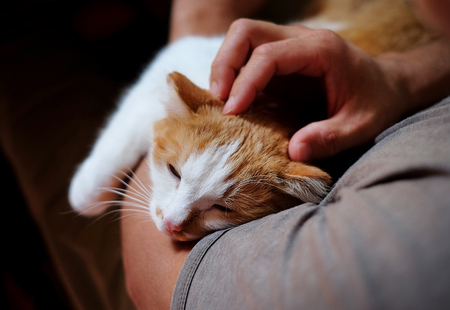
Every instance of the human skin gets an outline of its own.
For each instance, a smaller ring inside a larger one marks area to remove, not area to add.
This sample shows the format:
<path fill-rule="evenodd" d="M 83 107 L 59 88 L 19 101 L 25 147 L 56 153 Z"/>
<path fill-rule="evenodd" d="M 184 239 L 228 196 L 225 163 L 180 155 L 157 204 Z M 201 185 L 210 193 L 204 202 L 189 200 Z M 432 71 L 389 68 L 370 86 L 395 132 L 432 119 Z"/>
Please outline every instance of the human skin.
<path fill-rule="evenodd" d="M 247 17 L 253 15 L 268 0 L 248 0 L 244 1 L 234 0 L 174 0 L 172 3 L 171 22 L 170 27 L 169 41 L 173 41 L 187 35 L 205 35 L 203 36 L 222 34 L 226 32 L 233 21 L 241 17 Z"/>
<path fill-rule="evenodd" d="M 173 291 L 177 277 L 194 243 L 182 243 L 174 241 L 165 234 L 160 232 L 148 217 L 127 206 L 127 202 L 131 198 L 125 198 L 122 222 L 122 241 L 125 272 L 128 292 L 136 306 L 140 309 L 169 309 Z M 219 2 L 224 5 L 240 1 L 228 0 L 218 1 L 176 0 L 173 7 L 170 38 L 173 40 L 189 34 L 211 34 L 225 32 L 231 22 L 238 17 L 247 16 L 242 13 L 231 13 L 220 15 L 224 12 L 235 12 L 229 7 L 222 11 L 216 9 Z M 414 88 L 418 90 L 417 97 L 435 95 L 435 88 L 439 83 L 432 87 L 427 82 L 437 80 L 441 82 L 446 78 L 445 74 L 429 76 L 426 70 L 416 82 Z M 426 46 L 420 52 L 424 55 L 432 55 L 424 66 L 437 69 L 442 61 L 442 53 L 446 52 L 445 43 L 438 43 L 434 45 Z M 136 174 L 142 184 L 150 188 L 148 177 L 148 165 L 144 159 L 136 169 Z M 208 11 L 207 5 L 216 6 L 211 12 L 223 12 L 215 14 L 216 18 L 208 18 L 207 21 L 191 17 Z M 131 195 L 143 192 L 140 184 L 132 181 L 127 193 Z M 404 54 L 390 54 L 390 64 L 399 61 L 408 61 Z M 420 53 L 408 60 L 417 59 L 411 63 L 419 66 L 422 61 L 418 59 Z M 205 27 L 205 23 L 211 23 L 211 27 Z M 245 4 L 245 0 L 240 2 Z M 245 14 L 250 14 L 247 10 Z M 433 59 L 437 61 L 433 64 Z"/>
<path fill-rule="evenodd" d="M 415 0 L 414 3 L 417 7 L 417 9 L 423 17 L 425 23 L 448 38 L 450 38 L 450 0 Z"/>
<path fill-rule="evenodd" d="M 127 288 L 129 294 L 136 306 L 140 309 L 169 309 L 172 295 L 178 275 L 187 256 L 195 243 L 175 241 L 169 236 L 159 231 L 150 218 L 149 214 L 142 214 L 142 210 L 127 205 L 128 202 L 135 202 L 133 198 L 125 197 L 122 215 L 122 246 Z M 139 199 L 139 195 L 146 194 L 140 186 L 141 183 L 150 189 L 147 160 L 143 160 L 136 171 L 135 176 L 129 185 L 127 192 L 129 196 Z"/>
<path fill-rule="evenodd" d="M 378 134 L 403 118 L 430 105 L 446 95 L 450 81 L 450 44 L 442 39 L 405 53 L 388 53 L 373 58 L 357 47 L 329 30 L 314 30 L 301 26 L 283 26 L 266 22 L 243 19 L 239 19 L 232 24 L 223 44 L 212 65 L 211 79 L 211 92 L 223 100 L 228 99 L 224 108 L 224 114 L 238 114 L 247 110 L 258 92 L 264 91 L 274 77 L 300 75 L 317 78 L 323 83 L 328 103 L 328 119 L 312 123 L 299 130 L 291 139 L 289 146 L 289 157 L 295 161 L 308 162 L 330 157 L 344 150 L 371 142 Z"/>
<path fill-rule="evenodd" d="M 179 272 L 195 242 L 183 242 L 175 241 L 167 235 L 159 231 L 151 220 L 149 215 L 145 216 L 134 208 L 126 205 L 132 199 L 125 197 L 121 223 L 122 249 L 127 289 L 131 298 L 138 309 L 170 309 L 172 295 Z M 233 0 L 174 0 L 171 18 L 170 42 L 187 35 L 211 35 L 225 33 L 233 20 L 243 16 L 250 16 L 267 1 L 265 0 L 253 0 L 249 1 Z M 139 183 L 135 182 L 137 177 L 146 187 L 150 188 L 148 176 L 148 166 L 147 161 L 143 160 L 135 172 L 136 176 L 130 183 L 127 194 L 133 197 L 144 193 Z"/>

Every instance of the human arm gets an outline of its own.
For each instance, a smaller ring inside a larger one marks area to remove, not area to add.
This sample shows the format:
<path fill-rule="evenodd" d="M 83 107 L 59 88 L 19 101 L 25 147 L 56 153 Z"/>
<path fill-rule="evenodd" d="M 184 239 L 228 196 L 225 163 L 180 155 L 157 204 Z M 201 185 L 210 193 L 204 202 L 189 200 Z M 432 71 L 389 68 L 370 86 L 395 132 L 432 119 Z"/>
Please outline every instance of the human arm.
<path fill-rule="evenodd" d="M 150 187 L 148 175 L 148 166 L 147 161 L 143 160 L 136 171 L 132 182 L 127 190 L 127 194 L 132 197 L 124 197 L 121 228 L 122 240 L 122 251 L 125 271 L 127 290 L 134 303 L 138 309 L 170 309 L 172 294 L 179 273 L 186 258 L 194 244 L 189 242 L 177 242 L 167 235 L 158 230 L 147 213 L 143 214 L 141 209 L 128 205 L 130 201 L 133 205 L 141 196 L 146 194 L 142 186 Z"/>
<path fill-rule="evenodd" d="M 265 22 L 246 20 L 239 20 L 233 24 L 212 66 L 211 83 L 211 91 L 224 100 L 228 98 L 224 112 L 230 114 L 237 114 L 247 110 L 257 93 L 264 90 L 274 76 L 281 75 L 298 74 L 320 78 L 324 84 L 328 103 L 328 119 L 313 123 L 301 129 L 292 137 L 289 147 L 289 154 L 292 159 L 298 161 L 309 161 L 329 157 L 343 150 L 372 141 L 379 133 L 405 116 L 430 105 L 447 94 L 450 81 L 450 43 L 441 39 L 409 52 L 399 53 L 391 53 L 372 58 L 357 47 L 328 30 L 313 30 L 300 26 L 281 26 Z"/>
<path fill-rule="evenodd" d="M 247 1 L 231 0 L 173 0 L 172 5 L 169 41 L 173 41 L 187 35 L 211 35 L 224 34 L 228 29 L 231 23 L 238 18 L 251 16 L 261 8 L 268 0 L 251 0 Z"/>
<path fill-rule="evenodd" d="M 450 305 L 448 290 L 450 275 L 448 265 L 450 250 L 447 240 L 450 218 L 448 210 L 449 200 L 447 193 L 450 184 L 449 145 L 450 104 L 448 98 L 446 103 L 406 120 L 393 131 L 384 134 L 382 140 L 341 179 L 322 205 L 305 204 L 249 223 L 219 235 L 206 236 L 194 249 L 186 265 L 182 268 L 192 243 L 182 248 L 156 229 L 150 221 L 127 210 L 122 219 L 122 234 L 124 242 L 124 256 L 129 292 L 139 309 L 163 309 L 169 307 L 171 298 L 175 301 L 171 309 L 220 309 L 224 308 L 285 309 L 319 309 L 342 308 L 359 309 L 374 308 L 397 309 L 443 309 Z M 144 186 L 152 186 L 148 183 L 146 161 L 137 169 L 137 177 Z M 134 190 L 144 193 L 135 182 L 128 191 L 132 195 Z M 173 297 L 172 292 L 181 269 L 182 272 Z"/>
<path fill-rule="evenodd" d="M 355 270 L 354 266 L 348 267 L 348 261 L 342 255 L 342 264 L 333 259 L 342 254 L 352 258 L 353 251 L 345 251 L 353 245 L 363 251 L 354 253 L 366 253 L 366 257 L 374 260 L 376 264 L 370 264 L 370 267 L 379 267 L 388 274 L 398 275 L 399 269 L 403 270 L 405 263 L 400 260 L 398 254 L 402 254 L 402 248 L 395 244 L 389 230 L 381 229 L 385 237 L 384 241 L 394 246 L 387 248 L 395 252 L 389 252 L 392 256 L 386 255 L 383 260 L 372 254 L 381 255 L 386 252 L 385 243 L 377 243 L 372 245 L 373 240 L 380 240 L 378 234 L 371 234 L 370 228 L 378 229 L 373 223 L 373 219 L 368 215 L 369 221 L 361 222 L 361 201 L 357 201 L 357 196 L 353 196 L 353 192 L 347 192 L 346 198 L 350 199 L 355 198 L 354 203 L 359 202 L 359 204 L 355 204 L 355 214 L 347 208 L 336 209 L 332 212 L 328 211 L 328 219 L 334 219 L 337 212 L 341 216 L 348 216 L 348 221 L 341 221 L 341 235 L 336 235 L 336 226 L 334 222 L 326 227 L 329 236 L 333 241 L 330 247 L 333 251 L 325 251 L 321 257 L 319 252 L 308 251 L 311 247 L 307 248 L 303 253 L 311 258 L 308 262 L 292 265 L 292 267 L 304 268 L 303 276 L 299 276 L 291 269 L 285 269 L 291 277 L 302 280 L 296 284 L 304 283 L 306 285 L 299 285 L 299 290 L 285 290 L 286 293 L 292 292 L 306 304 L 311 301 L 307 308 L 312 308 L 315 302 L 331 302 L 332 307 L 336 305 L 341 297 L 349 302 L 353 301 L 354 308 L 358 308 L 360 299 L 365 297 L 359 294 L 364 287 L 358 282 L 354 285 L 342 285 L 342 279 L 345 283 L 350 284 Z M 124 211 L 122 222 L 123 252 L 124 257 L 128 290 L 138 308 L 155 309 L 170 308 L 170 300 L 177 276 L 189 252 L 189 245 L 181 249 L 163 234 L 156 229 L 151 221 L 134 216 L 132 211 Z M 240 254 L 246 260 L 254 258 L 267 258 L 267 270 L 273 270 L 274 262 L 270 247 L 263 242 L 255 242 L 253 238 L 260 232 L 263 237 L 267 235 L 266 241 L 274 240 L 270 245 L 282 244 L 263 226 L 252 226 L 258 231 L 255 235 L 245 231 L 243 226 L 237 230 L 238 234 L 230 235 L 228 240 L 235 241 L 226 247 L 217 246 L 214 254 L 209 253 L 198 274 L 205 273 L 205 279 L 211 279 L 217 282 L 222 283 L 219 273 L 223 272 L 228 275 L 243 276 L 244 269 L 239 270 L 239 265 L 242 261 L 238 259 Z M 254 285 L 258 281 L 252 281 L 252 277 L 245 277 L 229 286 L 208 287 L 204 284 L 212 282 L 195 281 L 194 285 L 204 285 L 205 290 L 202 294 L 191 293 L 190 297 L 199 298 L 204 297 L 214 303 L 216 296 L 222 296 L 236 292 L 230 289 L 236 287 L 250 294 L 238 294 L 238 298 L 249 296 L 248 302 L 259 300 L 251 297 L 258 296 L 258 286 Z M 433 290 L 405 290 L 398 280 L 402 279 L 401 275 L 408 275 L 408 269 L 397 277 L 393 277 L 393 281 L 381 282 L 366 282 L 367 285 L 374 283 L 380 284 L 382 291 L 377 291 L 381 296 L 379 300 L 387 302 L 391 300 L 401 303 L 408 300 L 408 292 L 415 296 L 423 296 Z M 297 240 L 307 244 L 318 250 L 315 243 L 316 239 L 308 237 L 318 237 L 314 228 L 307 228 Z M 300 229 L 308 226 L 315 225 L 319 234 L 323 231 L 324 218 L 314 217 L 312 221 L 299 221 L 300 225 L 293 225 Z M 361 235 L 367 238 L 368 243 L 347 244 L 346 232 L 350 232 L 356 237 Z M 249 240 L 249 244 L 254 246 L 251 252 L 247 251 L 234 252 L 237 246 L 245 247 L 246 242 L 238 242 L 240 237 L 244 237 Z M 422 223 L 431 223 L 427 220 L 422 220 L 423 218 L 412 213 L 408 213 L 409 218 L 416 219 L 410 227 L 417 227 Z M 430 288 L 426 281 L 418 281 L 410 275 L 403 279 L 410 284 L 418 283 L 419 288 L 426 284 L 425 289 Z M 250 266 L 249 272 L 255 271 L 251 276 L 258 277 L 260 269 L 265 267 L 254 262 Z M 398 197 L 405 199 L 409 197 L 408 193 L 395 190 L 402 189 L 403 184 L 398 184 L 393 193 L 398 193 Z M 419 245 L 431 245 L 423 237 L 429 238 L 424 234 L 416 234 Z M 340 273 L 332 272 L 325 268 L 320 268 L 321 262 L 334 264 L 332 270 L 340 270 Z M 425 273 L 429 267 L 439 266 L 433 261 L 426 264 L 417 264 L 418 268 L 423 266 Z M 225 259 L 229 258 L 228 264 L 221 264 L 219 259 L 214 266 L 214 257 L 221 257 Z M 145 167 L 141 167 L 136 171 L 140 179 L 146 172 Z M 424 254 L 422 258 L 428 257 L 426 249 L 414 247 L 414 249 L 419 249 L 418 253 Z M 346 224 L 360 225 L 361 230 L 350 231 L 351 226 Z M 333 278 L 337 284 L 334 286 L 327 281 L 327 276 Z M 442 288 L 437 281 L 432 281 L 436 278 L 431 278 L 433 287 Z M 382 295 L 386 292 L 393 292 L 394 296 L 390 298 Z M 377 195 L 370 194 L 366 198 L 377 200 Z M 398 214 L 391 207 L 387 204 L 386 210 Z M 278 216 L 297 221 L 294 218 L 281 214 Z M 396 288 L 407 294 L 398 296 Z M 407 263 L 414 255 L 405 255 Z M 284 228 L 275 221 L 273 227 Z M 369 265 L 367 261 L 363 260 L 360 266 Z M 349 294 L 338 290 L 349 289 Z M 372 166 L 368 164 L 369 172 L 374 170 Z M 323 261 L 314 260 L 318 255 Z M 288 287 L 288 280 L 281 283 Z M 207 266 L 211 266 L 213 270 L 208 272 Z M 287 247 L 285 253 L 292 253 Z M 388 198 L 384 192 L 381 197 Z M 373 225 L 369 227 L 363 223 L 368 223 Z M 342 201 L 340 205 L 345 205 L 346 201 Z M 390 226 L 396 232 L 396 226 Z M 269 285 L 274 282 L 262 282 Z M 269 294 L 262 297 L 269 297 L 274 296 Z M 314 281 L 319 278 L 325 281 Z M 431 215 L 428 211 L 423 215 Z M 417 272 L 417 269 L 411 268 L 412 271 Z M 392 284 L 389 288 L 384 284 Z M 407 218 L 402 223 L 408 223 Z M 207 289 L 213 289 L 213 294 Z M 290 242 L 290 249 L 294 248 Z M 347 265 L 348 269 L 341 269 Z M 235 301 L 242 300 L 235 297 Z M 258 299 L 263 302 L 267 299 Z M 269 307 L 267 303 L 262 306 Z M 438 179 L 436 184 L 441 184 Z M 280 263 L 278 267 L 284 267 Z M 141 166 L 146 164 L 142 161 Z M 280 299 L 274 298 L 275 302 Z M 426 302 L 425 297 L 421 300 Z M 402 300 L 401 296 L 407 298 Z M 274 292 L 281 292 L 273 289 Z M 258 225 L 254 223 L 248 225 Z M 307 279 L 312 279 L 309 283 Z M 369 246 L 364 248 L 365 244 Z M 245 286 L 246 284 L 254 286 Z M 388 298 L 383 300 L 382 297 Z M 382 279 L 381 275 L 378 279 Z"/>
<path fill-rule="evenodd" d="M 134 303 L 140 309 L 170 309 L 171 299 L 177 277 L 186 258 L 194 243 L 182 243 L 173 241 L 170 237 L 159 231 L 151 220 L 148 213 L 142 215 L 142 211 L 136 210 L 128 202 L 135 202 L 133 198 L 128 197 L 124 199 L 121 224 L 122 242 L 122 249 L 127 287 L 128 292 Z M 225 33 L 232 21 L 236 18 L 250 15 L 262 5 L 266 0 L 239 1 L 231 0 L 217 0 L 211 1 L 193 0 L 174 0 L 172 9 L 169 39 L 172 42 L 184 36 L 191 35 L 215 35 Z M 136 170 L 136 174 L 126 193 L 137 199 L 143 192 L 141 182 L 150 188 L 151 186 L 148 182 L 148 165 L 144 159 Z"/>

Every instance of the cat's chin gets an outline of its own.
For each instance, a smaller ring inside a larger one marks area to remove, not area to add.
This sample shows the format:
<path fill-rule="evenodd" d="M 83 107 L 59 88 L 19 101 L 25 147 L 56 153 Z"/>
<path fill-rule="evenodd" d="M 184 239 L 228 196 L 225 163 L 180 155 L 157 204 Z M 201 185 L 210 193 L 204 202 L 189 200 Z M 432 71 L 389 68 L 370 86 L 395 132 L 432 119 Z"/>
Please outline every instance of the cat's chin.
<path fill-rule="evenodd" d="M 181 234 L 175 233 L 176 234 L 172 234 L 171 236 L 174 240 L 183 242 L 190 241 L 194 241 L 200 239 L 200 237 L 189 237 L 185 236 L 182 232 Z"/>
<path fill-rule="evenodd" d="M 151 213 L 152 217 L 153 220 L 158 230 L 166 235 L 171 237 L 173 240 L 180 241 L 193 241 L 198 240 L 205 236 L 206 236 L 206 234 L 202 235 L 196 235 L 190 234 L 185 231 L 174 231 L 170 232 L 167 228 L 166 224 L 154 213 Z"/>
<path fill-rule="evenodd" d="M 158 229 L 161 231 L 165 234 L 169 236 L 176 241 L 186 242 L 189 241 L 193 241 L 198 240 L 204 236 L 195 236 L 182 231 L 180 232 L 171 232 L 164 228 L 162 229 Z"/>

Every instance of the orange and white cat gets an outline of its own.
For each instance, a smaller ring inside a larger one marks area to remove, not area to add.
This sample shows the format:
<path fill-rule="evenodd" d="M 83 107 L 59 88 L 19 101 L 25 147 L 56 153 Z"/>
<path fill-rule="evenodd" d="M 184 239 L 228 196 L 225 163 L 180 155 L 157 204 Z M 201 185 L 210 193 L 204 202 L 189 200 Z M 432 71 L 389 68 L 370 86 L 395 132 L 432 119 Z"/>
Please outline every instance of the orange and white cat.
<path fill-rule="evenodd" d="M 152 148 L 148 157 L 152 184 L 152 198 L 150 204 L 151 215 L 160 230 L 167 231 L 174 237 L 180 240 L 196 239 L 212 231 L 238 225 L 290 207 L 298 205 L 302 202 L 319 202 L 326 193 L 330 177 L 326 173 L 315 167 L 292 161 L 288 158 L 287 151 L 289 139 L 301 125 L 296 114 L 294 118 L 291 109 L 282 106 L 282 102 L 275 103 L 266 97 L 258 98 L 253 105 L 251 113 L 235 116 L 222 115 L 223 103 L 207 91 L 196 86 L 180 73 L 175 72 L 168 75 L 168 82 L 174 91 L 165 103 L 168 115 L 163 119 L 155 123 Z"/>
<path fill-rule="evenodd" d="M 226 116 L 222 114 L 223 103 L 210 95 L 208 91 L 211 64 L 222 42 L 224 37 L 187 37 L 170 44 L 161 51 L 126 94 L 95 144 L 91 153 L 78 169 L 71 183 L 69 197 L 74 209 L 84 214 L 93 215 L 103 212 L 109 205 L 97 202 L 107 200 L 111 193 L 108 189 L 118 182 L 112 177 L 133 168 L 140 158 L 147 154 L 150 168 L 151 194 L 146 208 L 159 229 L 179 240 L 196 240 L 213 231 L 241 224 L 305 202 L 319 202 L 326 193 L 330 178 L 326 173 L 315 167 L 290 161 L 287 154 L 289 137 L 301 126 L 294 118 L 281 114 L 283 103 L 261 98 L 256 101 L 249 113 L 239 116 Z M 329 28 L 373 55 L 388 51 L 399 51 L 414 47 L 432 39 L 433 35 L 422 27 L 407 4 L 402 0 L 319 0 L 314 2 L 303 25 L 316 28 Z"/>

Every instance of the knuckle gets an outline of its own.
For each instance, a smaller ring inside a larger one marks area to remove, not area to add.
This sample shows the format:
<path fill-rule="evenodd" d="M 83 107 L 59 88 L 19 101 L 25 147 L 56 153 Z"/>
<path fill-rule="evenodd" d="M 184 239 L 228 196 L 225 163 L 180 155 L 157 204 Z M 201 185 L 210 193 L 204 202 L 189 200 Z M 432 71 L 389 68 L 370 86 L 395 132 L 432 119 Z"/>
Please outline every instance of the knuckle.
<path fill-rule="evenodd" d="M 339 36 L 334 32 L 330 30 L 326 29 L 319 29 L 315 31 L 314 32 L 316 36 L 319 40 L 331 43 L 334 43 L 338 41 L 339 40 Z"/>
<path fill-rule="evenodd" d="M 334 32 L 330 30 L 326 29 L 320 29 L 312 32 L 311 35 L 313 36 L 313 40 L 315 40 L 318 48 L 319 48 L 322 53 L 327 53 L 327 54 L 334 51 L 338 51 L 342 50 L 343 46 L 343 40 Z"/>
<path fill-rule="evenodd" d="M 329 128 L 323 132 L 322 137 L 322 143 L 325 148 L 329 150 L 329 154 L 334 155 L 338 153 L 339 151 L 339 136 L 335 130 Z"/>
<path fill-rule="evenodd" d="M 256 57 L 265 60 L 270 59 L 273 55 L 273 45 L 271 44 L 262 44 L 254 49 L 253 54 Z"/>
<path fill-rule="evenodd" d="M 340 150 L 340 137 L 338 133 L 335 129 L 328 127 L 324 127 L 317 123 L 312 123 L 313 127 L 312 130 L 319 133 L 317 142 L 320 148 L 326 152 L 330 156 L 337 154 Z"/>
<path fill-rule="evenodd" d="M 241 18 L 236 20 L 231 24 L 230 29 L 231 32 L 244 33 L 248 33 L 252 31 L 253 28 L 254 30 L 255 25 L 255 21 L 245 18 Z"/>

